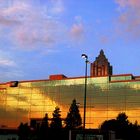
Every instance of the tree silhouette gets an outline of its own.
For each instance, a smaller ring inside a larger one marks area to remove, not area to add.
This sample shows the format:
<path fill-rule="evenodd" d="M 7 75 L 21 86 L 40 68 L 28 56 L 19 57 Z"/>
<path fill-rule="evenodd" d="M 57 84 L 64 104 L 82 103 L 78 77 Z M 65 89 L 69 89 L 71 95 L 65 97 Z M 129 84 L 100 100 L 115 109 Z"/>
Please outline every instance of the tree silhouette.
<path fill-rule="evenodd" d="M 107 130 L 108 131 L 109 130 L 116 131 L 118 127 L 118 123 L 117 123 L 116 119 L 110 119 L 112 120 L 107 120 L 102 123 L 100 128 L 103 130 Z"/>
<path fill-rule="evenodd" d="M 79 112 L 79 106 L 77 104 L 75 98 L 72 102 L 71 107 L 70 105 L 69 111 L 65 120 L 65 122 L 66 126 L 64 127 L 71 129 L 77 128 L 81 126 L 82 124 L 82 119 Z"/>
<path fill-rule="evenodd" d="M 120 113 L 119 113 L 117 117 L 115 118 L 117 119 L 108 120 L 104 121 L 101 126 L 101 130 L 105 130 L 107 131 L 112 130 L 116 132 L 116 136 L 117 138 L 121 138 L 125 140 L 132 140 L 132 139 L 136 140 L 140 140 L 139 127 L 137 124 L 138 123 L 133 124 L 129 122 L 128 117 L 124 112 Z"/>
<path fill-rule="evenodd" d="M 129 124 L 128 116 L 124 113 L 126 112 L 121 112 L 123 113 L 119 113 L 117 117 L 116 118 L 116 119 L 120 124 L 128 126 Z"/>
<path fill-rule="evenodd" d="M 62 128 L 62 121 L 60 112 L 61 112 L 59 107 L 55 107 L 55 109 L 52 115 L 53 115 L 53 116 L 50 126 L 52 128 L 58 129 Z"/>
<path fill-rule="evenodd" d="M 118 123 L 117 135 L 118 135 L 124 139 L 127 139 L 125 140 L 129 139 L 130 138 L 130 135 L 132 133 L 128 131 L 130 131 L 130 127 L 129 123 L 130 125 L 128 118 L 128 116 L 123 112 L 121 113 L 119 113 L 117 117 L 116 118 L 116 119 Z M 128 139 L 128 135 L 129 135 L 129 136 L 129 137 Z M 129 133 L 130 133 L 130 134 L 128 134 Z"/>
<path fill-rule="evenodd" d="M 42 120 L 40 128 L 41 130 L 45 130 L 48 129 L 49 125 L 48 124 L 48 114 L 46 113 L 44 118 Z"/>
<path fill-rule="evenodd" d="M 19 140 L 29 140 L 30 130 L 30 129 L 27 123 L 24 124 L 22 123 L 21 122 L 18 128 L 18 132 Z"/>
<path fill-rule="evenodd" d="M 49 134 L 49 128 L 48 119 L 48 115 L 47 112 L 42 120 L 40 128 L 38 132 L 38 140 L 40 140 L 47 139 Z"/>

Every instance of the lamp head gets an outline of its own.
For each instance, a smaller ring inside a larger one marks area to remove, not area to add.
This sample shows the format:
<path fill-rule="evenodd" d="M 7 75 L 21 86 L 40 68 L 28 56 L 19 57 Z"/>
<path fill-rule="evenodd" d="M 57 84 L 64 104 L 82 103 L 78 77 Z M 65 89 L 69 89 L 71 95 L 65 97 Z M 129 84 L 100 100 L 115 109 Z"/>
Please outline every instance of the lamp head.
<path fill-rule="evenodd" d="M 82 54 L 81 57 L 85 59 L 88 59 L 88 56 L 86 54 Z"/>

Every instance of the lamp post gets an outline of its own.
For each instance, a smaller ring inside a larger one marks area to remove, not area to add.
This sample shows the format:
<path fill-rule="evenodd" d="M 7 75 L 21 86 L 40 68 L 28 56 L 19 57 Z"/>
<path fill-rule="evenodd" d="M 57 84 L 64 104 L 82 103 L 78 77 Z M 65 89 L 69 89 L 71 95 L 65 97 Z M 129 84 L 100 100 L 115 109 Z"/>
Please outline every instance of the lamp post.
<path fill-rule="evenodd" d="M 83 129 L 85 129 L 86 119 L 86 101 L 87 87 L 87 65 L 89 61 L 88 60 L 88 56 L 86 54 L 82 54 L 81 57 L 85 59 L 85 65 L 86 63 L 85 68 L 85 83 L 84 96 L 84 110 L 83 123 Z"/>

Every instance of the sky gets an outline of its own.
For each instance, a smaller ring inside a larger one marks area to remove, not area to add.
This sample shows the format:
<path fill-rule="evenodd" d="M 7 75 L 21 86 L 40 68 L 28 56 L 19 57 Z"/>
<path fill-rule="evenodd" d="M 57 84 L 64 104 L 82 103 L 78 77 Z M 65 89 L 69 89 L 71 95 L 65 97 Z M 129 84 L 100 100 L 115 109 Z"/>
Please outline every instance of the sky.
<path fill-rule="evenodd" d="M 83 53 L 87 54 L 90 62 L 93 62 L 98 55 L 101 49 L 103 49 L 105 54 L 113 68 L 113 74 L 124 74 L 131 73 L 134 75 L 140 75 L 140 65 L 139 61 L 140 47 L 140 0 L 0 0 L 0 82 L 4 82 L 16 80 L 31 80 L 48 79 L 49 75 L 58 74 L 63 74 L 68 77 L 83 76 L 85 68 L 85 63 L 81 56 Z"/>

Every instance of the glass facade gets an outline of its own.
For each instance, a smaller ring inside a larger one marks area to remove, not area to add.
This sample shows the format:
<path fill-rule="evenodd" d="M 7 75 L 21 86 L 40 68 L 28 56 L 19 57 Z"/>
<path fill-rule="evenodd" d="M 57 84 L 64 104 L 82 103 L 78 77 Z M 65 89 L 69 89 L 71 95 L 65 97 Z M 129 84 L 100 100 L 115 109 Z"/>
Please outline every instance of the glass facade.
<path fill-rule="evenodd" d="M 0 84 L 0 125 L 4 125 L 13 127 L 17 127 L 21 122 L 29 122 L 31 118 L 43 118 L 46 112 L 51 119 L 52 113 L 57 105 L 59 106 L 62 112 L 61 111 L 62 118 L 65 118 L 73 99 L 75 99 L 79 104 L 80 109 L 80 113 L 83 119 L 83 113 L 84 91 L 84 84 L 85 80 L 83 76 L 80 78 L 67 78 L 59 80 L 47 80 L 25 81 L 19 81 L 16 86 L 10 86 L 9 87 L 10 83 Z M 126 112 L 129 118 L 128 119 L 132 122 L 138 121 L 139 124 L 140 120 L 140 79 L 135 79 L 130 75 L 121 75 L 119 76 L 93 77 L 89 77 L 87 80 L 87 96 L 86 119 L 86 128 L 97 128 L 105 120 L 114 118 L 121 112 Z"/>

